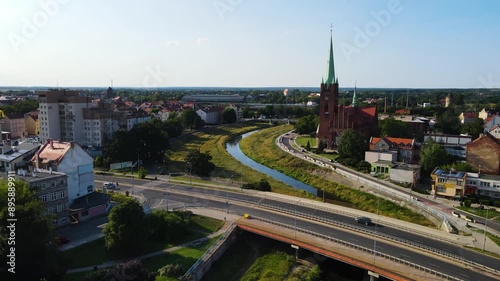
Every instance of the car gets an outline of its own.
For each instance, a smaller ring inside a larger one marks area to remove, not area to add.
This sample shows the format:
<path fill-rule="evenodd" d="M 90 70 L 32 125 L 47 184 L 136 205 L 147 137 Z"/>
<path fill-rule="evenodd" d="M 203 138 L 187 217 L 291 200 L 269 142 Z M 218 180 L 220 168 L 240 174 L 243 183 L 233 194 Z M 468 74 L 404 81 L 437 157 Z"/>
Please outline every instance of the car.
<path fill-rule="evenodd" d="M 110 182 L 105 182 L 103 183 L 103 187 L 104 187 L 108 189 L 116 189 L 116 185 L 114 183 Z"/>
<path fill-rule="evenodd" d="M 70 239 L 66 237 L 58 236 L 56 237 L 56 241 L 58 245 L 62 245 L 66 244 L 70 242 Z"/>
<path fill-rule="evenodd" d="M 359 217 L 355 218 L 355 220 L 358 224 L 359 223 L 367 225 L 371 225 L 372 224 L 372 220 L 370 218 L 366 217 Z"/>

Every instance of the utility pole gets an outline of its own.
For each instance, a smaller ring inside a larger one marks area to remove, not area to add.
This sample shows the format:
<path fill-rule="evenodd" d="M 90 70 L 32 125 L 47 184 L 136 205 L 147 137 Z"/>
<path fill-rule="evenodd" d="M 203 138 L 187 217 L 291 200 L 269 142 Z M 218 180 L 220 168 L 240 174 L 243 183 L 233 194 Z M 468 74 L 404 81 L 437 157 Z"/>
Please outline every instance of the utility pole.
<path fill-rule="evenodd" d="M 489 207 L 487 210 L 485 222 L 484 236 L 483 243 L 483 249 L 481 250 L 485 251 L 486 238 L 487 230 L 487 225 L 488 215 Z"/>

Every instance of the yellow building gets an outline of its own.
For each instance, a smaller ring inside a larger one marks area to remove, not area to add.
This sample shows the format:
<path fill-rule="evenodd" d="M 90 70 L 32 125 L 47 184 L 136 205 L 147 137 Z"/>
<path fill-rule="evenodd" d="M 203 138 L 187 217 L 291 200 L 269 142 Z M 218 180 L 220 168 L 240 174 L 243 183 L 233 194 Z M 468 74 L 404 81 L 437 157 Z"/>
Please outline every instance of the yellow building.
<path fill-rule="evenodd" d="M 32 112 L 26 113 L 24 116 L 25 120 L 25 124 L 26 130 L 29 136 L 38 135 L 39 133 L 39 124 L 38 111 L 34 111 Z"/>
<path fill-rule="evenodd" d="M 466 178 L 466 172 L 448 171 L 444 171 L 438 168 L 435 168 L 431 175 L 432 180 L 431 184 L 432 188 L 431 194 L 448 197 L 457 198 L 463 197 L 465 188 Z"/>

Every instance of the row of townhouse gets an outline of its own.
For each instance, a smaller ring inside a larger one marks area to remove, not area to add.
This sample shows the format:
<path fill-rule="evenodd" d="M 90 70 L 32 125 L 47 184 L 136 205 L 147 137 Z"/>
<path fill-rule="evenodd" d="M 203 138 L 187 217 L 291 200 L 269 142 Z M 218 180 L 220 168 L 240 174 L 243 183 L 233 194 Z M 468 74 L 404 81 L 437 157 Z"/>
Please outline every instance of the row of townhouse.
<path fill-rule="evenodd" d="M 0 128 L 2 132 L 3 139 L 15 139 L 24 138 L 30 136 L 34 136 L 39 134 L 38 112 L 34 111 L 25 114 L 11 113 L 2 114 L 2 118 L 0 122 Z"/>
<path fill-rule="evenodd" d="M 457 171 L 445 171 L 439 168 L 435 168 L 431 174 L 432 181 L 431 182 L 431 194 L 458 199 L 472 194 L 483 196 L 487 196 L 495 200 L 500 199 L 500 175 L 490 175 L 478 173 L 473 173 Z"/>
<path fill-rule="evenodd" d="M 16 147 L 2 147 L 2 153 L 0 157 L 0 165 L 3 169 L 3 177 L 14 174 L 17 179 L 28 183 L 31 188 L 35 190 L 38 198 L 44 203 L 47 213 L 53 216 L 53 223 L 57 226 L 62 226 L 71 222 L 76 223 L 108 212 L 110 207 L 110 196 L 106 194 L 95 192 L 95 186 L 93 168 L 93 158 L 89 155 L 77 144 L 73 142 L 65 142 L 48 139 L 43 146 L 32 144 L 21 144 Z"/>

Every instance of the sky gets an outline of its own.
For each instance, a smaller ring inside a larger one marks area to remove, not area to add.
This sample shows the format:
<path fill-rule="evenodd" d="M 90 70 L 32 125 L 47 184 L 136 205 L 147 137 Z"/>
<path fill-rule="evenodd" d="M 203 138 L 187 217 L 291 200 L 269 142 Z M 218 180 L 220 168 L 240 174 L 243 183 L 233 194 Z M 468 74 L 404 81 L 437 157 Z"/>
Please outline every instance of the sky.
<path fill-rule="evenodd" d="M 108 87 L 112 82 L 114 87 L 318 87 L 326 72 L 330 37 L 332 33 L 334 43 L 335 71 L 341 87 L 352 87 L 356 83 L 358 87 L 403 88 L 500 88 L 500 1 L 430 0 L 319 0 L 315 1 L 283 0 L 148 0 L 141 1 L 122 0 L 0 0 L 0 86 Z"/>

